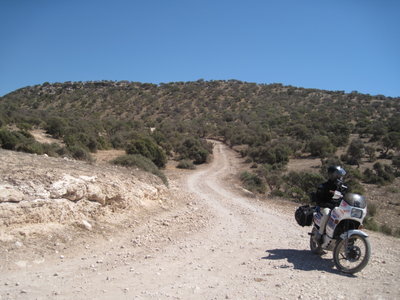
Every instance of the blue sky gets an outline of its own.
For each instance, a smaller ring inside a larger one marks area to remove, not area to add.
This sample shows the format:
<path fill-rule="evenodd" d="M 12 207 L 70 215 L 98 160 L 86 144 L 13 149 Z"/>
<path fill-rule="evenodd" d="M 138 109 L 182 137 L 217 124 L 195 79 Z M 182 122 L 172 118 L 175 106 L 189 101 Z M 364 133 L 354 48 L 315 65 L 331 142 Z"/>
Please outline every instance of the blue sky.
<path fill-rule="evenodd" d="M 400 96 L 400 0 L 274 0 L 249 0 L 243 1 L 229 0 L 148 0 L 144 1 L 132 0 L 78 0 L 0 0 L 0 96 L 22 87 L 49 82 L 104 80 L 123 80 L 158 83 L 162 82 L 231 79 L 260 83 L 279 83 L 301 87 L 334 90 L 357 91 L 374 95 L 381 94 L 394 97 Z"/>

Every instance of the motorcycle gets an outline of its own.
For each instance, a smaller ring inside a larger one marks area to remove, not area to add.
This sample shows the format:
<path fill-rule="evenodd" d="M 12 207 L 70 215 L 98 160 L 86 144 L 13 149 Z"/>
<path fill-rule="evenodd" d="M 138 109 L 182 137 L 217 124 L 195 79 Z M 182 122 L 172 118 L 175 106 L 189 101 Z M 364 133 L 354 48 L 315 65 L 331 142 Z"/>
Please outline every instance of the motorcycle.
<path fill-rule="evenodd" d="M 335 191 L 333 198 L 340 204 L 332 209 L 321 241 L 317 241 L 317 236 L 320 226 L 322 215 L 318 207 L 312 207 L 312 221 L 313 227 L 310 236 L 310 247 L 312 252 L 319 255 L 323 254 L 324 250 L 333 251 L 333 257 L 335 265 L 339 271 L 351 274 L 361 271 L 368 263 L 371 253 L 371 247 L 366 233 L 361 230 L 364 219 L 367 213 L 367 204 L 365 198 L 359 194 L 347 193 L 344 196 L 341 191 Z"/>

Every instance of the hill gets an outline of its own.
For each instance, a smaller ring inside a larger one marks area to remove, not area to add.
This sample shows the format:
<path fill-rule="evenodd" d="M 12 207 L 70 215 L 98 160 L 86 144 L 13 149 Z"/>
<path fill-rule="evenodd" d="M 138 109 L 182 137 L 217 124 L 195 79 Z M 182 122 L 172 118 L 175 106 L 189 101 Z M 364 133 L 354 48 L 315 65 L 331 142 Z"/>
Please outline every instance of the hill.
<path fill-rule="evenodd" d="M 235 80 L 221 81 L 209 81 L 199 80 L 195 82 L 176 82 L 157 85 L 153 84 L 123 81 L 46 83 L 17 90 L 0 98 L 0 144 L 7 149 L 57 156 L 69 156 L 79 159 L 92 160 L 90 153 L 106 149 L 125 149 L 129 155 L 141 155 L 141 159 L 148 159 L 159 168 L 163 168 L 167 158 L 192 162 L 199 164 L 206 162 L 212 150 L 204 138 L 220 140 L 240 152 L 251 168 L 240 175 L 245 187 L 258 193 L 291 198 L 297 201 L 307 201 L 309 192 L 322 180 L 326 165 L 334 163 L 344 165 L 349 172 L 348 179 L 354 192 L 364 192 L 366 187 L 392 185 L 393 194 L 399 193 L 394 180 L 400 173 L 400 99 L 377 95 L 373 96 L 355 92 L 331 91 L 302 88 L 277 84 L 254 84 Z M 42 128 L 54 138 L 61 139 L 63 144 L 42 144 L 33 139 L 30 133 L 34 128 Z M 320 168 L 312 170 L 292 169 L 289 163 L 295 159 L 321 159 Z M 138 160 L 123 158 L 122 164 L 134 163 Z"/>
<path fill-rule="evenodd" d="M 277 84 L 263 85 L 232 80 L 228 81 L 200 81 L 194 82 L 181 82 L 157 85 L 141 83 L 103 81 L 99 82 L 74 82 L 46 84 L 20 89 L 1 98 L 1 123 L 6 124 L 11 122 L 23 125 L 44 125 L 54 135 L 67 135 L 67 126 L 82 131 L 95 141 L 82 141 L 90 149 L 89 142 L 95 143 L 91 148 L 112 146 L 119 147 L 129 131 L 147 132 L 150 128 L 157 128 L 159 142 L 168 150 L 177 148 L 177 140 L 170 137 L 187 134 L 191 136 L 222 138 L 231 146 L 244 144 L 252 146 L 262 145 L 273 140 L 287 138 L 291 152 L 312 150 L 317 155 L 332 153 L 333 148 L 347 144 L 350 133 L 356 133 L 380 141 L 389 133 L 399 131 L 399 119 L 400 103 L 398 98 L 365 95 L 355 92 L 349 94 L 339 91 L 329 91 L 299 88 Z M 309 149 L 311 141 L 317 137 L 327 137 L 328 146 L 323 149 Z M 390 145 L 384 145 L 382 140 L 382 147 L 385 151 L 390 149 Z M 64 123 L 60 120 L 55 121 L 56 116 L 63 119 Z"/>

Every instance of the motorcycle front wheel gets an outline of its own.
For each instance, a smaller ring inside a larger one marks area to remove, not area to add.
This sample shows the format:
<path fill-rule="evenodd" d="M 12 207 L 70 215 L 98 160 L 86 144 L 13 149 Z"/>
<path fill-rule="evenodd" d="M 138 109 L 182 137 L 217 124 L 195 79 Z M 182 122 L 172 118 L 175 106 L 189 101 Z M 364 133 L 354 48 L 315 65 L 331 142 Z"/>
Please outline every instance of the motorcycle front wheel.
<path fill-rule="evenodd" d="M 370 258 L 371 252 L 371 248 L 368 238 L 358 234 L 354 234 L 348 238 L 339 240 L 336 244 L 333 253 L 334 262 L 338 270 L 342 272 L 352 274 L 361 271 L 367 264 Z"/>

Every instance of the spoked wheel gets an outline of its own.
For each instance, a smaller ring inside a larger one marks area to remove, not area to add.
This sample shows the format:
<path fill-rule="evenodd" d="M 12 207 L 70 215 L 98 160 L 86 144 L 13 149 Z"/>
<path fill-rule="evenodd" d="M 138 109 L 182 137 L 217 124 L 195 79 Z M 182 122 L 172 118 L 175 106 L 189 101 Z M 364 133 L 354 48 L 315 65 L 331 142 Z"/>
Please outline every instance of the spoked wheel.
<path fill-rule="evenodd" d="M 310 248 L 312 252 L 313 253 L 318 255 L 322 255 L 324 251 L 323 250 L 320 244 L 316 242 L 314 237 L 317 233 L 318 232 L 317 228 L 313 227 L 310 237 Z"/>
<path fill-rule="evenodd" d="M 369 260 L 371 253 L 371 247 L 368 239 L 361 235 L 357 234 L 353 234 L 351 237 L 338 241 L 333 252 L 334 262 L 337 268 L 344 273 L 348 273 L 352 274 L 361 271 L 367 264 Z"/>

